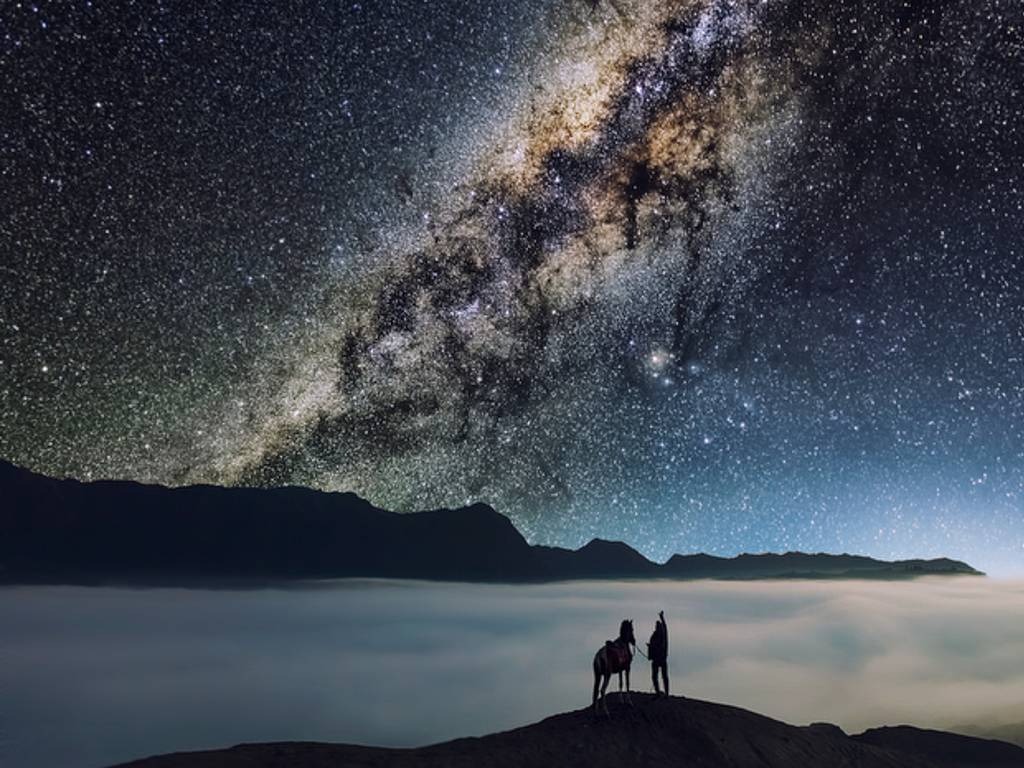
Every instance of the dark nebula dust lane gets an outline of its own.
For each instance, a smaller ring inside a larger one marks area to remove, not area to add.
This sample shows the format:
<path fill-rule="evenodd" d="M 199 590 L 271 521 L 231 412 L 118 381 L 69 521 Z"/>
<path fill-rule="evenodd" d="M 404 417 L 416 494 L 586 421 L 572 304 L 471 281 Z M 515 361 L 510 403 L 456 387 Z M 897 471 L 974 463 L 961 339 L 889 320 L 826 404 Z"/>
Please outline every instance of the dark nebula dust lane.
<path fill-rule="evenodd" d="M 532 541 L 575 546 L 594 536 L 623 538 L 657 559 L 674 551 L 853 550 L 887 557 L 951 555 L 996 572 L 1013 572 L 1024 553 L 1024 296 L 1022 261 L 1021 9 L 1015 3 L 742 1 L 525 3 L 516 13 L 487 4 L 396 2 L 328 9 L 312 2 L 287 21 L 270 11 L 241 20 L 215 12 L 182 18 L 106 19 L 107 42 L 122 54 L 79 73 L 94 110 L 54 93 L 73 68 L 61 45 L 95 33 L 96 19 L 23 11 L 4 44 L 1 88 L 22 111 L 2 126 L 12 146 L 1 232 L 4 249 L 0 453 L 42 471 L 170 482 L 293 483 L 356 491 L 383 505 L 405 510 L 486 500 L 509 516 Z M 121 151 L 103 132 L 140 131 L 168 90 L 189 96 L 166 105 L 159 146 L 132 138 Z M 41 214 L 55 211 L 109 210 L 101 223 Z M 82 164 L 87 151 L 108 153 L 98 172 Z M 28 62 L 49 62 L 53 76 L 27 72 Z M 111 89 L 133 99 L 106 107 Z M 123 79 L 144 63 L 142 82 Z"/>

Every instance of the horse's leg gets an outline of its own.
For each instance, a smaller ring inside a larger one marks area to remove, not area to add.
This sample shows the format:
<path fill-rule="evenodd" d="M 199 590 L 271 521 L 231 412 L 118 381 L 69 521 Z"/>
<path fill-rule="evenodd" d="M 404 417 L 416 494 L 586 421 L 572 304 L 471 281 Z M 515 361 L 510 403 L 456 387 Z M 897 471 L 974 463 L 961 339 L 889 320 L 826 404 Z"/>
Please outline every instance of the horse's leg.
<path fill-rule="evenodd" d="M 621 669 L 618 673 L 618 689 L 621 696 L 623 688 L 623 674 Z"/>
<path fill-rule="evenodd" d="M 604 709 L 605 714 L 609 714 L 606 696 L 606 690 L 611 678 L 611 672 L 606 670 L 603 675 L 603 681 L 600 693 L 600 699 Z"/>
<path fill-rule="evenodd" d="M 597 713 L 597 702 L 599 687 L 599 656 L 595 656 L 593 667 L 594 679 L 592 701 L 592 709 Z"/>
<path fill-rule="evenodd" d="M 633 706 L 630 691 L 630 666 L 627 665 L 625 668 L 626 692 L 626 697 L 627 703 L 631 706 Z"/>

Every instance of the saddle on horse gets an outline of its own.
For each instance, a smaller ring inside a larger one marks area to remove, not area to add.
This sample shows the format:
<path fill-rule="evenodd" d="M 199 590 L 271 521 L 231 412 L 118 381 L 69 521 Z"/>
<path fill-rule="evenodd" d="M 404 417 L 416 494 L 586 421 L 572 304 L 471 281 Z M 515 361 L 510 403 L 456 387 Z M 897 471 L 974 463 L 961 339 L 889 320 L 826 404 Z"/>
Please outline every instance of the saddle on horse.
<path fill-rule="evenodd" d="M 628 645 L 609 640 L 606 642 L 605 646 L 609 661 L 614 669 L 622 669 L 630 665 L 631 656 Z"/>

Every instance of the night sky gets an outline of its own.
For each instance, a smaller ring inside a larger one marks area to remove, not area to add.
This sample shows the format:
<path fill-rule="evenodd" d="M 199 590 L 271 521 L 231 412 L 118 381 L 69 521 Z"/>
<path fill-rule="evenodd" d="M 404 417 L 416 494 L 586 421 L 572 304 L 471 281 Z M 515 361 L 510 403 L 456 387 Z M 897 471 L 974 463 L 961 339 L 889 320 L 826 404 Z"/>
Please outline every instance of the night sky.
<path fill-rule="evenodd" d="M 827 550 L 895 557 L 950 555 L 995 573 L 1024 573 L 1024 13 L 1017 0 L 688 0 L 521 0 L 249 3 L 103 2 L 4 3 L 0 18 L 0 456 L 48 474 L 168 483 L 291 484 L 356 491 L 383 507 L 411 510 L 483 500 L 509 516 L 533 542 L 577 546 L 595 536 L 624 539 L 655 559 L 677 551 Z"/>

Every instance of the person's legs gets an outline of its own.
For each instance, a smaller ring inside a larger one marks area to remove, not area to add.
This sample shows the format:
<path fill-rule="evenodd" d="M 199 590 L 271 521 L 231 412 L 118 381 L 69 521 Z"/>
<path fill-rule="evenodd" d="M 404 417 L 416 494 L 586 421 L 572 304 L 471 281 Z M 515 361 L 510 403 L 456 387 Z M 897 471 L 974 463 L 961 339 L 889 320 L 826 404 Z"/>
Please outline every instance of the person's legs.
<path fill-rule="evenodd" d="M 667 661 L 660 664 L 661 670 L 664 685 L 665 696 L 669 696 L 669 682 L 667 670 Z"/>
<path fill-rule="evenodd" d="M 652 662 L 652 681 L 653 685 L 656 695 L 660 694 L 659 684 L 658 677 L 658 665 L 656 662 Z"/>

